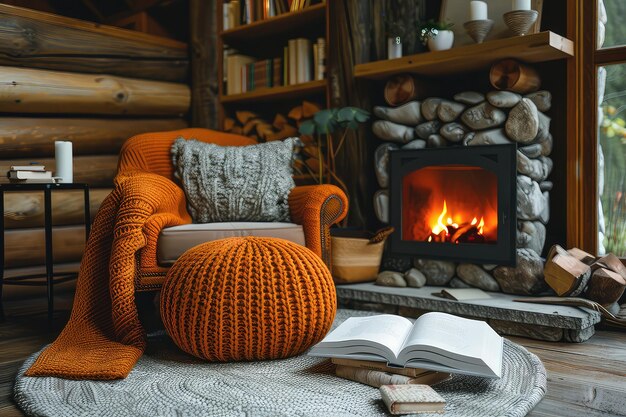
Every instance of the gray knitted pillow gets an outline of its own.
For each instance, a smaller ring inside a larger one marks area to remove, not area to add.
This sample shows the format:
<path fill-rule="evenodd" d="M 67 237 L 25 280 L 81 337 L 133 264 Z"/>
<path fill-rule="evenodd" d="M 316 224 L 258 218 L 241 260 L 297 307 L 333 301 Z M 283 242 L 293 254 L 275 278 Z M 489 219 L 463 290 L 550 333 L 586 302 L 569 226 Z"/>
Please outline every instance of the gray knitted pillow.
<path fill-rule="evenodd" d="M 194 222 L 199 223 L 234 221 L 290 221 L 288 195 L 295 184 L 292 178 L 292 158 L 300 142 L 298 138 L 294 138 L 248 146 L 222 146 L 181 138 L 174 142 L 171 149 L 175 171 L 175 176 L 181 180 L 187 198 L 188 208 Z"/>

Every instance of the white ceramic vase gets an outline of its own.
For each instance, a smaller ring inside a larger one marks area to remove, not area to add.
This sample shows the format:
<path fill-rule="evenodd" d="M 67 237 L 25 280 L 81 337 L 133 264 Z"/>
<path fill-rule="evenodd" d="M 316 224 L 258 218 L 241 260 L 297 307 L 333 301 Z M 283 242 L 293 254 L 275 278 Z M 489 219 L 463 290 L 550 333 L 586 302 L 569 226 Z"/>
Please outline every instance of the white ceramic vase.
<path fill-rule="evenodd" d="M 454 33 L 450 30 L 439 30 L 437 35 L 429 37 L 427 43 L 428 47 L 430 51 L 437 51 L 446 50 L 452 48 L 454 41 Z"/>

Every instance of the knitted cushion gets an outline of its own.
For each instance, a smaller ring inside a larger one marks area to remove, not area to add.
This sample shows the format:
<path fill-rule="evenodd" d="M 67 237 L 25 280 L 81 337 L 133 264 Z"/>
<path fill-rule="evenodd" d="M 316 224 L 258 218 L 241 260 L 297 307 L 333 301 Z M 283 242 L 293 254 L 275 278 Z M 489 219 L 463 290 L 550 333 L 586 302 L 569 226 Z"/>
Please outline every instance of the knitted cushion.
<path fill-rule="evenodd" d="M 167 274 L 161 293 L 161 315 L 169 335 L 182 350 L 195 356 L 212 361 L 274 359 L 297 355 L 322 339 L 329 330 L 336 312 L 336 294 L 331 274 L 321 259 L 306 247 L 278 238 L 236 237 L 205 243 L 191 248 L 177 260 Z"/>

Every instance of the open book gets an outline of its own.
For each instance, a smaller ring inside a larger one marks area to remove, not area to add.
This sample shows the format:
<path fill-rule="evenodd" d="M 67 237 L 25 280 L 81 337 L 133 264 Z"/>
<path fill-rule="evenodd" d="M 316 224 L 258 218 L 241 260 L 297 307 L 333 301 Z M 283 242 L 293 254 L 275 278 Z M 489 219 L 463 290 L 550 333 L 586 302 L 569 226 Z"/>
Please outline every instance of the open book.
<path fill-rule="evenodd" d="M 413 323 L 408 319 L 393 315 L 382 315 L 349 318 L 326 336 L 323 340 L 311 348 L 309 355 L 316 356 L 387 362 L 388 366 L 421 368 L 453 373 L 499 378 L 502 372 L 503 340 L 486 322 L 467 319 L 443 313 L 432 312 L 422 315 Z"/>

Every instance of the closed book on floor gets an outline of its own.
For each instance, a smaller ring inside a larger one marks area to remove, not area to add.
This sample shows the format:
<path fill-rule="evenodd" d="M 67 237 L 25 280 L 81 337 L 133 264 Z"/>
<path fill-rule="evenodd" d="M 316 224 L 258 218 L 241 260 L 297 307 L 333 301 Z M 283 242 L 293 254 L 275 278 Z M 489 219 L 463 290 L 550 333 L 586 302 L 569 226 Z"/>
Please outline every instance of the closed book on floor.
<path fill-rule="evenodd" d="M 502 372 L 503 339 L 485 322 L 463 318 L 444 313 L 432 312 L 421 316 L 413 323 L 404 317 L 393 315 L 380 315 L 364 317 L 351 317 L 331 332 L 320 342 L 311 348 L 308 355 L 324 357 L 352 359 L 386 362 L 388 366 L 401 367 L 420 368 L 444 372 L 499 378 Z"/>
<path fill-rule="evenodd" d="M 340 377 L 372 386 L 378 388 L 383 385 L 396 384 L 421 384 L 430 385 L 438 383 L 448 378 L 450 374 L 442 372 L 430 371 L 425 371 L 418 375 L 413 377 L 386 372 L 346 366 L 342 365 L 338 365 L 335 371 L 336 375 Z"/>
<path fill-rule="evenodd" d="M 434 389 L 427 385 L 384 385 L 380 387 L 381 396 L 390 413 L 396 415 L 401 414 L 443 412 L 445 405 L 445 399 L 438 394 Z"/>

